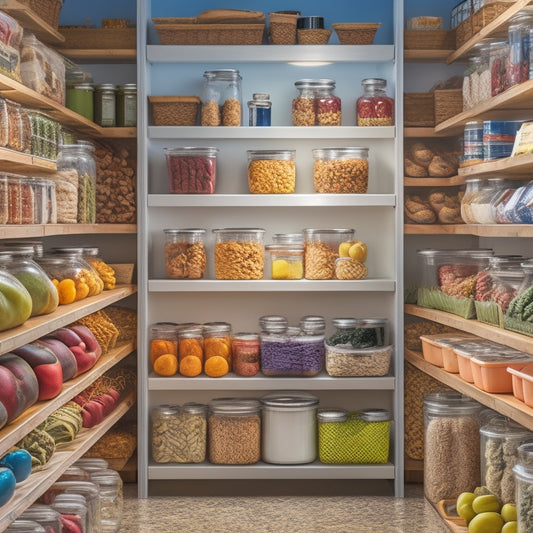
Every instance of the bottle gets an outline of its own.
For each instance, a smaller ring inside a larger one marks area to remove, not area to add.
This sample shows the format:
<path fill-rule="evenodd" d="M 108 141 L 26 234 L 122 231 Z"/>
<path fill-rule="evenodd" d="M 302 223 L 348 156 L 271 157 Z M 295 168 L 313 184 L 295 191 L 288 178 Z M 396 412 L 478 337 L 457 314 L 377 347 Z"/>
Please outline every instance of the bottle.
<path fill-rule="evenodd" d="M 251 101 L 248 101 L 249 117 L 249 126 L 271 126 L 271 108 L 272 104 L 270 100 L 270 95 L 267 93 L 253 93 Z"/>
<path fill-rule="evenodd" d="M 394 124 L 394 100 L 386 94 L 386 80 L 379 78 L 366 78 L 361 81 L 364 90 L 364 94 L 357 101 L 356 107 L 357 113 L 357 126 L 390 126 Z"/>

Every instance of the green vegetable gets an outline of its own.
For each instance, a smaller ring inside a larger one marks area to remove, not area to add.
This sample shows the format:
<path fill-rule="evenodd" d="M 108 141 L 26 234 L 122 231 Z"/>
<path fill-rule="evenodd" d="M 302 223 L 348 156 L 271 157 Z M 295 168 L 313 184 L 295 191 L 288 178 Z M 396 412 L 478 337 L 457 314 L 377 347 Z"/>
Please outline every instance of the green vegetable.
<path fill-rule="evenodd" d="M 376 346 L 378 345 L 378 336 L 375 328 L 354 328 L 352 329 L 340 330 L 334 334 L 328 339 L 327 343 L 333 346 L 341 344 L 350 344 L 355 348 L 366 348 Z M 383 344 L 383 339 L 381 339 L 381 344 Z"/>
<path fill-rule="evenodd" d="M 83 423 L 80 406 L 74 402 L 69 402 L 52 413 L 38 428 L 45 431 L 52 436 L 56 444 L 73 441 L 82 427 Z"/>
<path fill-rule="evenodd" d="M 58 294 L 57 290 L 51 281 L 44 272 L 18 271 L 15 276 L 26 288 L 30 294 L 32 299 L 32 311 L 31 316 L 51 313 L 56 309 L 59 303 Z"/>
<path fill-rule="evenodd" d="M 51 458 L 55 450 L 55 442 L 52 436 L 47 433 L 46 431 L 36 428 L 29 433 L 20 441 L 16 444 L 15 449 L 25 449 L 32 457 L 32 471 L 42 469 L 48 462 Z"/>
<path fill-rule="evenodd" d="M 0 331 L 6 330 L 21 325 L 30 317 L 32 309 L 32 301 L 31 296 L 28 291 L 19 280 L 5 270 L 0 269 Z"/>
<path fill-rule="evenodd" d="M 531 286 L 518 296 L 518 299 L 515 306 L 513 315 L 510 315 L 518 319 L 522 319 L 522 315 L 524 310 L 528 305 L 528 304 L 533 303 L 533 286 Z"/>

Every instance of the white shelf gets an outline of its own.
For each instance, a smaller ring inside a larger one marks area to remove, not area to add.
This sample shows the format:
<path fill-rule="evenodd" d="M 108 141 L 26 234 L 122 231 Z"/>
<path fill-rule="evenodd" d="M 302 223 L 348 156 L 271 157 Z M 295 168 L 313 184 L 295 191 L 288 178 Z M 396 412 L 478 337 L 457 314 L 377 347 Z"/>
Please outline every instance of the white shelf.
<path fill-rule="evenodd" d="M 329 139 L 394 139 L 396 132 L 395 126 L 360 127 L 356 126 L 286 126 L 252 127 L 246 126 L 228 127 L 190 126 L 149 126 L 148 131 L 148 137 L 152 139 L 270 139 L 315 139 L 320 140 Z"/>
<path fill-rule="evenodd" d="M 340 280 L 210 280 L 161 280 L 153 279 L 148 281 L 148 289 L 149 293 L 162 292 L 166 293 L 179 292 L 285 292 L 291 291 L 298 292 L 322 292 L 326 291 L 345 292 L 395 292 L 396 285 L 395 281 L 390 279 Z"/>
<path fill-rule="evenodd" d="M 154 374 L 150 375 L 148 382 L 149 390 L 155 391 L 182 390 L 264 390 L 290 390 L 294 389 L 317 390 L 394 390 L 395 384 L 395 378 L 391 376 L 377 377 L 332 377 L 324 373 L 315 377 L 267 377 L 261 374 L 251 377 L 242 377 L 231 373 L 220 378 L 213 378 L 206 376 L 199 376 L 192 378 L 178 376 L 174 377 L 159 377 Z"/>
<path fill-rule="evenodd" d="M 217 465 L 206 463 L 190 465 L 177 465 L 173 464 L 151 465 L 148 468 L 149 479 L 164 480 L 189 479 L 226 479 L 230 480 L 237 479 L 334 479 L 394 479 L 394 466 L 389 463 L 378 465 L 326 465 L 318 462 L 302 465 L 283 465 L 267 464 L 262 462 L 252 465 Z"/>
<path fill-rule="evenodd" d="M 240 195 L 222 194 L 205 195 L 183 194 L 149 194 L 148 199 L 148 207 L 285 207 L 317 207 L 321 206 L 328 207 L 342 206 L 373 207 L 396 207 L 396 195 L 390 194 L 244 194 Z"/>
<path fill-rule="evenodd" d="M 365 63 L 390 62 L 395 59 L 394 45 L 314 45 L 310 46 L 300 45 L 221 45 L 217 46 L 207 45 L 182 46 L 177 45 L 147 45 L 147 62 L 152 63 L 196 63 L 201 62 L 220 63 L 279 63 L 320 61 L 335 62 L 358 62 Z"/>

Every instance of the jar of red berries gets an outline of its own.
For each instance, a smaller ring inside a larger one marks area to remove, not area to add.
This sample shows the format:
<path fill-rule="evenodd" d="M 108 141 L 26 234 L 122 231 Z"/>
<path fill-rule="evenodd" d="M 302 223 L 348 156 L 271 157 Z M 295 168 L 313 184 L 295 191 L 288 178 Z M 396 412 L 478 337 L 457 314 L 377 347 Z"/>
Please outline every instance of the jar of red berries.
<path fill-rule="evenodd" d="M 356 107 L 357 115 L 357 126 L 389 126 L 394 124 L 394 100 L 386 94 L 386 80 L 379 78 L 366 78 L 361 81 L 364 90 L 364 94 L 357 101 Z"/>

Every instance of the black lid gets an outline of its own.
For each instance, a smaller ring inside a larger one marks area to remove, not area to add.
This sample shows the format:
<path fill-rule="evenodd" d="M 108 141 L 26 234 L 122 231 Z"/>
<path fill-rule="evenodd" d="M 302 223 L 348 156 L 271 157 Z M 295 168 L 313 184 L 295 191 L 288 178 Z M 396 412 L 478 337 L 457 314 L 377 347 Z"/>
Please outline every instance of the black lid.
<path fill-rule="evenodd" d="M 324 29 L 324 17 L 318 16 L 307 16 L 303 17 L 298 17 L 297 22 L 297 29 Z"/>

